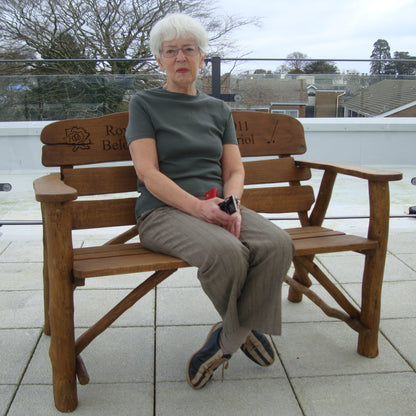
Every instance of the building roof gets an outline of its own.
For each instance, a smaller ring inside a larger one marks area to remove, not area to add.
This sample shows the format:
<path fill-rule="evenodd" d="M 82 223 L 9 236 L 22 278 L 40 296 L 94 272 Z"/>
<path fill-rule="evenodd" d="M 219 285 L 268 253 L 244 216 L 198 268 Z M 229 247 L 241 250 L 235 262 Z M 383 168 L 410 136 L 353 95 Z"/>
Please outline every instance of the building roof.
<path fill-rule="evenodd" d="M 416 104 L 416 80 L 383 80 L 357 92 L 352 98 L 345 99 L 344 106 L 348 109 L 367 116 L 379 116 L 387 113 L 392 114 L 403 109 Z"/>
<path fill-rule="evenodd" d="M 268 78 L 259 79 L 258 77 L 251 79 L 238 79 L 234 81 L 231 90 L 240 96 L 240 101 L 233 105 L 239 107 L 243 106 L 249 108 L 256 108 L 273 105 L 302 105 L 306 106 L 308 103 L 307 85 L 304 80 L 300 80 Z"/>

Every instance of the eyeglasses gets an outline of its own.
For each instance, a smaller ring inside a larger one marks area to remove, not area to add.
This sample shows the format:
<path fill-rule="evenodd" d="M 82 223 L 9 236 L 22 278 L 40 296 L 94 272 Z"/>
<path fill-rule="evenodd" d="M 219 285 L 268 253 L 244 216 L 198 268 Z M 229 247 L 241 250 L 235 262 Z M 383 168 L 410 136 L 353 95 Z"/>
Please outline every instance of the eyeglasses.
<path fill-rule="evenodd" d="M 196 56 L 199 52 L 200 54 L 200 49 L 198 46 L 194 45 L 189 45 L 181 48 L 171 47 L 164 49 L 160 50 L 163 57 L 168 58 L 173 58 L 177 56 L 180 50 L 182 51 L 184 55 L 189 57 Z"/>

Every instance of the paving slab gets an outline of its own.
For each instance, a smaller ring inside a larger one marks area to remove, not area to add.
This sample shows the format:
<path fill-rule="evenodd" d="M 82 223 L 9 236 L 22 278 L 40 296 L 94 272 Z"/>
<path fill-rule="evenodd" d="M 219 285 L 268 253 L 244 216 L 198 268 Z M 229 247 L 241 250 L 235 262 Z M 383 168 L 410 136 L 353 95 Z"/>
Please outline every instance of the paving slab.
<path fill-rule="evenodd" d="M 320 263 L 333 275 L 337 282 L 342 283 L 361 283 L 363 275 L 365 256 L 355 253 L 350 253 L 347 255 L 339 255 L 337 254 L 324 256 L 320 256 L 319 259 Z M 384 282 L 389 281 L 412 280 L 416 279 L 416 272 L 408 267 L 405 263 L 395 256 L 387 253 L 384 275 Z"/>
<path fill-rule="evenodd" d="M 0 291 L 0 328 L 40 328 L 43 324 L 43 292 L 39 290 L 37 291 Z"/>
<path fill-rule="evenodd" d="M 394 373 L 392 374 L 379 374 L 346 376 L 326 377 L 296 378 L 292 380 L 295 391 L 304 412 L 305 416 L 390 416 L 394 415 L 407 416 L 414 416 L 416 411 L 416 397 L 415 393 L 416 373 Z"/>
<path fill-rule="evenodd" d="M 1 353 L 0 368 L 0 385 L 14 384 L 18 384 L 35 348 L 37 342 L 40 335 L 40 330 L 36 329 L 2 329 L 0 332 L 0 349 Z"/>
<path fill-rule="evenodd" d="M 0 385 L 0 414 L 2 415 L 6 415 L 7 410 L 13 399 L 18 386 L 16 385 Z"/>
<path fill-rule="evenodd" d="M 90 384 L 78 389 L 78 406 L 73 414 L 77 416 L 112 416 L 116 415 L 131 416 L 153 416 L 153 385 L 149 383 L 124 383 L 120 384 Z M 24 415 L 39 416 L 62 416 L 63 413 L 59 412 L 54 406 L 52 390 L 52 386 L 38 385 L 21 385 L 18 391 L 7 416 L 20 416 Z"/>
<path fill-rule="evenodd" d="M 120 383 L 143 382 L 153 382 L 154 354 L 154 328 L 144 327 L 142 328 L 109 328 L 92 342 L 81 354 L 90 376 L 91 383 Z M 41 339 L 23 379 L 23 384 L 51 384 L 53 379 L 49 354 L 50 337 L 42 335 Z M 76 330 L 77 337 L 83 330 Z"/>
<path fill-rule="evenodd" d="M 293 303 L 288 300 L 289 286 L 284 283 L 282 291 L 282 323 L 299 322 L 311 322 L 332 321 L 336 321 L 336 319 L 328 316 L 310 300 L 305 296 L 303 296 L 302 301 L 298 303 Z M 318 284 L 313 284 L 311 288 L 319 297 L 329 305 L 339 308 L 334 300 L 322 286 Z M 343 290 L 341 286 L 337 284 L 336 285 L 343 293 Z"/>
<path fill-rule="evenodd" d="M 157 288 L 157 326 L 209 324 L 213 324 L 221 319 L 208 297 L 201 288 Z"/>
<path fill-rule="evenodd" d="M 43 262 L 43 245 L 41 240 L 19 240 L 17 241 L 13 241 L 9 244 L 7 248 L 2 254 L 0 258 L 0 262 L 12 263 L 35 262 Z"/>
<path fill-rule="evenodd" d="M 104 290 L 98 289 L 91 289 L 80 288 L 75 291 L 74 301 L 75 315 L 75 327 L 88 327 L 92 325 L 105 314 L 118 304 L 122 299 L 130 293 L 130 290 L 120 289 L 108 289 Z M 129 309 L 112 324 L 114 326 L 146 326 L 153 325 L 154 321 L 154 316 L 155 302 L 154 291 L 152 290 L 144 296 L 134 305 Z"/>
<path fill-rule="evenodd" d="M 381 319 L 400 318 L 416 318 L 416 280 L 411 281 L 385 282 L 383 283 L 381 304 Z M 345 284 L 343 286 L 345 290 L 350 296 L 354 298 L 357 303 L 361 303 L 361 284 Z"/>
<path fill-rule="evenodd" d="M 392 345 L 397 349 L 413 368 L 416 371 L 416 318 L 409 319 L 405 318 L 403 319 L 382 320 L 381 325 L 381 330 Z"/>
<path fill-rule="evenodd" d="M 43 290 L 43 264 L 40 262 L 36 263 L 32 262 L 20 262 L 14 263 L 0 263 L 1 272 L 0 281 L 0 290 L 10 291 L 29 290 Z"/>
<path fill-rule="evenodd" d="M 416 255 L 414 254 L 402 254 L 398 253 L 394 255 L 398 258 L 398 259 L 404 263 L 414 271 L 416 271 Z M 416 275 L 414 275 L 415 277 L 416 280 Z"/>
<path fill-rule="evenodd" d="M 235 380 L 212 381 L 203 389 L 195 391 L 186 382 L 169 382 L 157 383 L 156 390 L 156 404 L 155 415 L 160 416 L 204 415 L 227 416 L 236 415 L 240 416 L 269 415 L 302 416 L 302 414 L 295 397 L 287 380 L 280 378 L 275 379 Z"/>
<path fill-rule="evenodd" d="M 409 365 L 382 335 L 379 336 L 379 356 L 371 359 L 360 355 L 356 352 L 357 334 L 344 323 L 336 322 L 322 322 L 320 323 L 300 323 L 283 325 L 282 336 L 273 337 L 281 359 L 289 377 L 307 377 L 354 374 L 377 373 L 413 371 Z"/>

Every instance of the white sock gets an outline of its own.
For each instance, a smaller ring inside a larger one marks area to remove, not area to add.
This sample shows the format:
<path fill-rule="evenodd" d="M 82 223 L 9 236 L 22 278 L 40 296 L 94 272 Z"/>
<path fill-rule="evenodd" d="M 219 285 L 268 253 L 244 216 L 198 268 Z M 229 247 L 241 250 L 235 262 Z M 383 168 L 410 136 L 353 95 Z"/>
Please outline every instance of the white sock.
<path fill-rule="evenodd" d="M 228 336 L 225 332 L 221 331 L 219 338 L 219 344 L 224 354 L 232 354 L 236 352 L 245 341 L 251 330 L 247 328 L 241 327 L 236 331 Z"/>

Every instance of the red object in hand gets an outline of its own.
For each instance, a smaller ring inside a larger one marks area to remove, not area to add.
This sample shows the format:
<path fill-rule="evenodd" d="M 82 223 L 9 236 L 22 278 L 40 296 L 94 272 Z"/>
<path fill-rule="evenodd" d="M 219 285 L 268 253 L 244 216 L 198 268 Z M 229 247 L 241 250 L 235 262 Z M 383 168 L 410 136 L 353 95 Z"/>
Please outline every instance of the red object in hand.
<path fill-rule="evenodd" d="M 205 194 L 205 198 L 206 200 L 217 197 L 218 195 L 218 189 L 216 188 L 212 188 L 212 189 L 206 192 Z"/>

